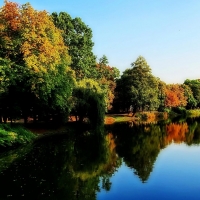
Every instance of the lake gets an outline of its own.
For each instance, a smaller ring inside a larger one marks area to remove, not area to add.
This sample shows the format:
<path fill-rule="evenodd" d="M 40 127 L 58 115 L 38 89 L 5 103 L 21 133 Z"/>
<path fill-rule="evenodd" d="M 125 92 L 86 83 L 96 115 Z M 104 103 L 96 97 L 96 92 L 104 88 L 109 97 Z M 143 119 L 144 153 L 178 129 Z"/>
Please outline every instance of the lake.
<path fill-rule="evenodd" d="M 101 128 L 102 135 L 88 131 L 55 135 L 39 139 L 32 144 L 21 147 L 17 149 L 6 152 L 0 154 L 0 199 L 76 199 L 95 199 L 99 200 L 126 199 L 200 199 L 200 119 L 175 120 L 170 122 L 160 122 L 156 124 L 148 124 L 118 123 Z"/>

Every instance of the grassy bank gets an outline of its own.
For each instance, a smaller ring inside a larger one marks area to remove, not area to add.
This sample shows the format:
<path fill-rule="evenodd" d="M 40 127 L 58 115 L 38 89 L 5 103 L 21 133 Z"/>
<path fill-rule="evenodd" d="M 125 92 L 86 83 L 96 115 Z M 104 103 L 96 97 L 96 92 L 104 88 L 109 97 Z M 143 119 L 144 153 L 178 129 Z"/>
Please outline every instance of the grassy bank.
<path fill-rule="evenodd" d="M 104 123 L 107 124 L 111 124 L 116 122 L 120 122 L 133 121 L 131 120 L 135 119 L 127 114 L 107 114 L 105 117 Z"/>
<path fill-rule="evenodd" d="M 59 126 L 55 126 L 51 124 L 47 124 L 47 125 L 42 123 L 37 124 L 33 124 L 31 123 L 27 125 L 27 128 L 24 128 L 22 124 L 18 123 L 12 126 L 9 124 L 0 124 L 0 147 L 10 147 L 19 145 L 29 143 L 34 140 L 34 139 L 39 138 L 42 136 L 60 133 L 65 133 L 69 131 L 71 126 L 76 129 L 78 124 L 69 122 L 69 124 L 67 125 Z M 187 110 L 179 109 L 178 112 L 156 112 L 158 111 L 150 112 L 139 112 L 132 116 L 132 114 L 107 114 L 105 117 L 104 123 L 107 124 L 111 124 L 119 122 L 124 122 L 145 123 L 154 123 L 160 120 L 165 120 L 173 118 L 175 116 L 181 116 L 184 114 L 185 117 L 199 117 L 200 115 L 200 109 L 191 110 Z"/>
<path fill-rule="evenodd" d="M 147 112 L 137 112 L 133 117 L 132 114 L 107 114 L 105 118 L 105 124 L 111 124 L 117 122 L 135 122 L 135 123 L 139 122 L 152 123 L 162 120 L 172 119 L 175 117 L 185 117 L 183 118 L 192 117 L 200 117 L 200 109 L 187 110 L 184 108 L 178 108 L 174 109 L 166 109 L 166 112 L 159 112 L 155 111 Z"/>
<path fill-rule="evenodd" d="M 31 142 L 35 137 L 36 139 L 36 135 L 31 132 L 32 131 L 27 130 L 21 126 L 19 125 L 12 126 L 8 124 L 0 124 L 0 147 L 4 147 L 13 146 L 24 144 Z"/>

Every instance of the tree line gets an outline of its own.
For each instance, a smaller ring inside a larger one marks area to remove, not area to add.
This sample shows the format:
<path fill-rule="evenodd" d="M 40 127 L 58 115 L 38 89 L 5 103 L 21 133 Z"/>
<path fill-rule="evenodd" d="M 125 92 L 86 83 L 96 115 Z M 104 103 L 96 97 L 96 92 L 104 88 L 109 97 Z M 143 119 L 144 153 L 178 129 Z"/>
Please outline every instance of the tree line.
<path fill-rule="evenodd" d="M 131 64 L 131 68 L 125 70 L 122 75 L 117 81 L 117 86 L 115 92 L 115 96 L 114 105 L 117 110 L 123 110 L 127 111 L 132 104 L 133 111 L 144 111 L 158 110 L 160 111 L 181 109 L 192 109 L 200 107 L 200 79 L 192 80 L 186 79 L 183 84 L 167 84 L 152 74 L 151 69 L 144 57 L 140 56 Z"/>
<path fill-rule="evenodd" d="M 83 121 L 86 116 L 92 124 L 96 125 L 103 122 L 105 112 L 114 112 L 127 111 L 132 106 L 134 111 L 141 110 L 159 110 L 163 111 L 166 108 L 185 107 L 190 109 L 199 107 L 200 103 L 200 80 L 187 80 L 182 84 L 167 84 L 162 81 L 151 73 L 151 69 L 146 60 L 141 55 L 131 64 L 131 68 L 125 70 L 121 77 L 118 69 L 109 65 L 107 57 L 104 54 L 98 61 L 93 52 L 92 30 L 79 18 L 73 18 L 66 12 L 55 13 L 50 14 L 45 11 L 37 11 L 28 3 L 19 6 L 16 2 L 5 1 L 0 10 L 0 122 L 6 122 L 9 117 L 11 121 L 19 117 L 23 118 L 25 123 L 28 121 L 28 117 L 32 117 L 34 121 L 47 121 L 52 120 L 56 122 L 63 122 L 68 119 L 69 113 L 75 115 L 77 120 Z"/>

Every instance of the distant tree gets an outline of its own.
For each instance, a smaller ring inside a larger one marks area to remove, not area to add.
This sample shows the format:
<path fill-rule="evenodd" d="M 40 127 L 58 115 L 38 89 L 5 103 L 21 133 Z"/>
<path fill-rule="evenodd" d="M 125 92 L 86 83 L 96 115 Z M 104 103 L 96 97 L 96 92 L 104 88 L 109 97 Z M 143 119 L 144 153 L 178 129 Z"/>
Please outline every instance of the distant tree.
<path fill-rule="evenodd" d="M 95 78 L 98 82 L 100 86 L 104 91 L 104 93 L 106 97 L 106 106 L 107 110 L 110 110 L 112 107 L 113 100 L 115 96 L 114 97 L 114 92 L 116 85 L 116 81 L 119 76 L 120 72 L 119 71 L 116 67 L 110 67 L 108 64 L 108 60 L 106 56 L 104 55 L 99 59 L 99 63 L 96 64 L 96 78 L 94 75 L 94 80 Z"/>
<path fill-rule="evenodd" d="M 191 89 L 193 93 L 193 95 L 195 99 L 197 104 L 196 104 L 199 108 L 200 104 L 200 81 L 199 79 L 195 80 L 191 80 L 187 79 L 188 80 L 185 80 L 184 84 L 189 86 Z"/>
<path fill-rule="evenodd" d="M 118 80 L 117 85 L 118 83 L 116 90 L 118 98 L 121 99 L 121 104 L 122 102 L 125 106 L 127 110 L 131 104 L 134 108 L 134 110 L 138 109 L 143 110 L 151 110 L 156 109 L 158 108 L 160 103 L 159 98 L 159 79 L 153 76 L 151 72 L 151 69 L 144 58 L 140 55 L 136 60 L 136 61 L 131 64 L 132 68 L 124 70 L 123 75 L 122 75 L 120 80 Z"/>
<path fill-rule="evenodd" d="M 191 86 L 189 86 L 185 84 L 182 85 L 182 86 L 184 89 L 184 94 L 187 98 L 187 103 L 186 107 L 189 109 L 195 108 L 197 105 L 197 101 L 194 97 L 193 93 L 190 87 Z"/>
<path fill-rule="evenodd" d="M 185 95 L 185 91 L 182 85 L 178 84 L 170 84 L 166 86 L 165 95 L 165 106 L 168 107 L 185 107 L 187 104 L 187 96 Z"/>

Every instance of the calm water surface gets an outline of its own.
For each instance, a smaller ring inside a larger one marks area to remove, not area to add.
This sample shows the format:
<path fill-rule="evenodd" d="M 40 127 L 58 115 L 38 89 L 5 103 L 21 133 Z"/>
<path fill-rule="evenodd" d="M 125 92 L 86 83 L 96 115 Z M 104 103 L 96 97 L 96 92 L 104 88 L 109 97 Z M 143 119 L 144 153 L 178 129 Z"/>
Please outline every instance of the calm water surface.
<path fill-rule="evenodd" d="M 0 154 L 0 199 L 75 199 L 99 199 L 97 200 L 117 199 L 200 199 L 200 124 L 199 119 L 189 119 L 186 121 L 154 124 L 148 125 L 138 125 L 125 123 L 108 126 L 104 129 L 105 137 L 95 136 L 87 131 L 82 133 L 58 135 L 44 138 L 37 141 L 33 144 L 14 150 Z"/>

